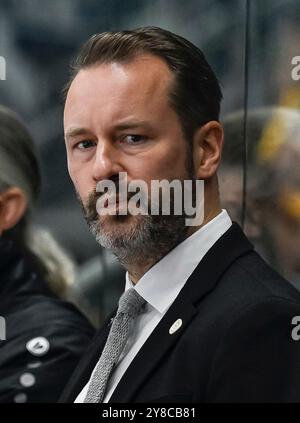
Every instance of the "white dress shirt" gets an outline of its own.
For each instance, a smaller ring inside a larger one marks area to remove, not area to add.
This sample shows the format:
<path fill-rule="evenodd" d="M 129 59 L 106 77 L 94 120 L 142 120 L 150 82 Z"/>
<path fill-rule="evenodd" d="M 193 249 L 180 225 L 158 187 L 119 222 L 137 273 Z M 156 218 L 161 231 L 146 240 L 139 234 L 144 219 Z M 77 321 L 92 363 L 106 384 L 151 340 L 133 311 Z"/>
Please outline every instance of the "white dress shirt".
<path fill-rule="evenodd" d="M 136 319 L 131 333 L 120 357 L 117 365 L 112 373 L 108 382 L 105 396 L 103 402 L 108 402 L 111 396 L 123 375 L 138 352 L 174 301 L 192 273 L 207 252 L 224 233 L 228 230 L 232 223 L 230 218 L 226 210 L 222 210 L 217 216 L 191 235 L 178 245 L 146 272 L 136 285 L 131 284 L 127 271 L 125 291 L 133 286 L 139 294 L 146 300 L 145 312 L 139 315 Z M 91 378 L 74 401 L 77 403 L 83 403 L 85 398 Z"/>

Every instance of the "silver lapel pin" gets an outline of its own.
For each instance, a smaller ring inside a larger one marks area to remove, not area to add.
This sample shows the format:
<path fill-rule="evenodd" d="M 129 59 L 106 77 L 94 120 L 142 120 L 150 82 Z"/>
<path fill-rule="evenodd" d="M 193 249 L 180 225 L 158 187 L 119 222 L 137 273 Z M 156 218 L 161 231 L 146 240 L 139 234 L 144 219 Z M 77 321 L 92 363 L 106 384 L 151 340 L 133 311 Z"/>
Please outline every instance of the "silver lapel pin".
<path fill-rule="evenodd" d="M 177 319 L 170 328 L 169 330 L 169 334 L 171 335 L 175 333 L 182 325 L 182 319 Z"/>

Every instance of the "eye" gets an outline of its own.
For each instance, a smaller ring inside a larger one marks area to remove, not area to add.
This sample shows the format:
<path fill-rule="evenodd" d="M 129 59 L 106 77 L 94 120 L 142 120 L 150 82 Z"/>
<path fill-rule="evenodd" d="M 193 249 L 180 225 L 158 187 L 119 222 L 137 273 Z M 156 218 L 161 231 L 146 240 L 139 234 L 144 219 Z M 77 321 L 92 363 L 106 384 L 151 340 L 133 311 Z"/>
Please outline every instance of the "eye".
<path fill-rule="evenodd" d="M 95 142 L 90 140 L 84 140 L 82 141 L 81 141 L 75 145 L 75 149 L 76 148 L 80 150 L 85 150 L 87 149 L 95 146 Z"/>
<path fill-rule="evenodd" d="M 136 144 L 146 140 L 146 137 L 145 137 L 141 135 L 137 135 L 131 134 L 132 135 L 127 135 L 122 138 L 122 141 L 127 143 L 130 144 Z"/>

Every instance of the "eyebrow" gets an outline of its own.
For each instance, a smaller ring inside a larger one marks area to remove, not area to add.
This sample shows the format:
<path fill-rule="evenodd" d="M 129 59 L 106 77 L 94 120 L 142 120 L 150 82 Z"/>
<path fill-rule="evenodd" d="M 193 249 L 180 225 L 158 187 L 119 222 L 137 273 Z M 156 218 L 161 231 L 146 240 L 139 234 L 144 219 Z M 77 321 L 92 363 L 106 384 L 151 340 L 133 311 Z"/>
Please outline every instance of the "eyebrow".
<path fill-rule="evenodd" d="M 84 128 L 71 128 L 71 129 L 67 131 L 65 135 L 65 139 L 73 138 L 77 136 L 84 135 L 90 132 L 88 129 Z"/>
<path fill-rule="evenodd" d="M 128 122 L 122 122 L 113 126 L 113 129 L 121 131 L 122 130 L 132 129 L 140 127 L 144 127 L 146 129 L 151 129 L 151 125 L 146 121 L 130 121 Z M 65 135 L 65 139 L 68 139 L 76 137 L 81 135 L 85 135 L 91 132 L 86 128 L 71 128 L 71 129 L 67 131 Z"/>
<path fill-rule="evenodd" d="M 145 121 L 129 121 L 127 122 L 122 122 L 118 124 L 117 123 L 114 127 L 115 130 L 122 130 L 131 129 L 139 127 L 142 127 L 150 129 L 151 128 L 151 124 L 149 122 Z"/>

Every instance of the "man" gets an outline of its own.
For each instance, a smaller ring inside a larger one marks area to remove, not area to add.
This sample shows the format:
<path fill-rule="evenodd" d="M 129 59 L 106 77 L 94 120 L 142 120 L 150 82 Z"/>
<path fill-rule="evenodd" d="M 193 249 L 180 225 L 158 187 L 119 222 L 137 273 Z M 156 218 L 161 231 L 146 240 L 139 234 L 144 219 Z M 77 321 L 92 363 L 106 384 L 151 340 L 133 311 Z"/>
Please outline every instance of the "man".
<path fill-rule="evenodd" d="M 253 401 L 297 401 L 300 397 L 300 346 L 292 337 L 292 318 L 300 314 L 300 299 L 298 293 L 260 258 L 237 224 L 233 223 L 220 205 L 216 172 L 220 161 L 223 139 L 222 126 L 218 123 L 221 93 L 217 80 L 202 52 L 186 40 L 165 30 L 151 27 L 136 30 L 95 35 L 83 46 L 75 64 L 67 91 L 64 120 L 69 172 L 91 229 L 101 246 L 111 249 L 127 270 L 125 291 L 134 291 L 136 298 L 145 302 L 144 308 L 128 323 L 130 316 L 118 326 L 122 297 L 116 318 L 107 320 L 90 350 L 77 369 L 61 400 L 67 402 L 148 402 Z M 117 183 L 120 173 L 126 173 L 128 183 L 142 179 L 150 190 L 152 180 L 204 181 L 204 220 L 197 226 L 187 226 L 184 214 L 158 215 L 122 215 L 124 200 L 118 202 L 116 215 L 101 213 L 107 204 L 97 207 L 99 197 L 98 184 L 105 180 Z"/>

